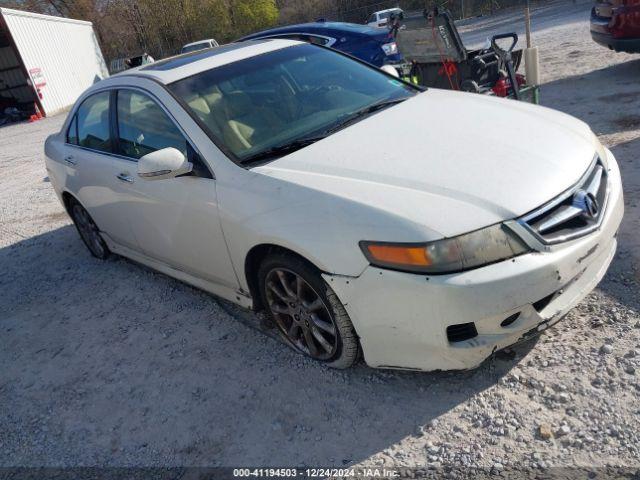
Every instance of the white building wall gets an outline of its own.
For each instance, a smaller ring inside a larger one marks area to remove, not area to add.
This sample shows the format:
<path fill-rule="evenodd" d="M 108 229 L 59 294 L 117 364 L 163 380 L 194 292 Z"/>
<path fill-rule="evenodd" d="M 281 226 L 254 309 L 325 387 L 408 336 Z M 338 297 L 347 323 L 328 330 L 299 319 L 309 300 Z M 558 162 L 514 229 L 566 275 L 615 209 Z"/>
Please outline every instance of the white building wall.
<path fill-rule="evenodd" d="M 11 34 L 23 63 L 36 85 L 44 83 L 39 89 L 41 94 L 41 103 L 47 115 L 52 115 L 70 107 L 84 90 L 94 83 L 108 76 L 108 70 L 90 22 L 75 20 L 8 9 L 0 7 L 0 12 Z"/>

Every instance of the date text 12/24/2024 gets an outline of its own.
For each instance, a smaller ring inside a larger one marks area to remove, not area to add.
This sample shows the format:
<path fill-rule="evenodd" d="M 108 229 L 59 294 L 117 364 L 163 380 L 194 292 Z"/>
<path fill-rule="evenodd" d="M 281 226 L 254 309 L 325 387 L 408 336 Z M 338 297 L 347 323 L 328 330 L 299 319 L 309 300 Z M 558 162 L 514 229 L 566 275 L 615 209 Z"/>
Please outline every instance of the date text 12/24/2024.
<path fill-rule="evenodd" d="M 400 476 L 400 472 L 394 469 L 380 468 L 238 468 L 233 470 L 233 476 L 239 478 L 293 478 L 297 477 L 306 478 L 325 478 L 329 477 L 334 478 L 394 478 Z"/>

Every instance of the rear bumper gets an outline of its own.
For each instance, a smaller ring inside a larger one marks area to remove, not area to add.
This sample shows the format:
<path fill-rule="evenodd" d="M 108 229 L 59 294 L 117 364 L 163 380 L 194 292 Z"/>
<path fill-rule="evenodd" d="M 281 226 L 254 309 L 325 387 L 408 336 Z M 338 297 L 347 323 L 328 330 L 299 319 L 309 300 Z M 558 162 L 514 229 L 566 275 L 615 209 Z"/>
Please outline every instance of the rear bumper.
<path fill-rule="evenodd" d="M 592 39 L 597 43 L 617 52 L 636 53 L 640 53 L 640 38 L 615 38 L 610 34 L 595 31 L 591 30 Z"/>
<path fill-rule="evenodd" d="M 602 4 L 598 4 L 591 10 L 590 29 L 592 39 L 597 43 L 618 52 L 636 53 L 640 53 L 640 5 L 625 7 L 612 8 L 607 2 Z"/>
<path fill-rule="evenodd" d="M 504 348 L 547 328 L 558 321 L 593 289 L 602 278 L 614 256 L 617 244 L 615 237 L 623 215 L 623 195 L 618 167 L 610 154 L 609 165 L 610 203 L 599 230 L 579 239 L 556 246 L 550 251 L 533 253 L 478 269 L 451 275 L 427 276 L 380 269 L 371 266 L 357 279 L 328 275 L 324 275 L 345 306 L 358 333 L 366 362 L 372 367 L 429 370 L 456 370 L 476 367 L 495 351 Z M 446 334 L 447 326 L 474 322 L 478 335 L 468 340 L 450 342 Z M 518 313 L 517 319 L 507 326 L 501 326 L 501 322 Z"/>

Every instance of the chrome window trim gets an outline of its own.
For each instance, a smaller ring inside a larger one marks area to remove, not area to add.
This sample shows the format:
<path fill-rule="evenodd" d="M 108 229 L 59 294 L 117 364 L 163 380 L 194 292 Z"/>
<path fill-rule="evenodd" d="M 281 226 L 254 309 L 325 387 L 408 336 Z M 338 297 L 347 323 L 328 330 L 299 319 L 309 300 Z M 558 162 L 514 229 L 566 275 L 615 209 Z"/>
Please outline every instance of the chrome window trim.
<path fill-rule="evenodd" d="M 175 118 L 161 101 L 153 93 L 146 89 L 141 87 L 128 85 L 121 85 L 107 87 L 94 91 L 82 99 L 75 107 L 69 117 L 70 120 L 65 131 L 65 145 L 87 151 L 129 161 L 133 163 L 138 163 L 138 159 L 118 154 L 111 152 L 107 152 L 77 145 L 72 144 L 67 142 L 68 138 L 68 131 L 79 108 L 86 100 L 94 95 L 105 92 L 109 92 L 123 90 L 130 90 L 137 91 L 151 98 L 167 115 L 169 119 L 178 129 L 208 169 L 215 180 L 216 178 L 215 174 L 204 159 L 204 157 L 191 138 L 179 124 Z"/>
<path fill-rule="evenodd" d="M 593 171 L 599 159 L 598 153 L 595 153 L 592 161 L 589 166 L 581 177 L 573 186 L 550 201 L 516 220 L 519 225 L 525 229 L 539 242 L 544 245 L 554 245 L 585 236 L 599 229 L 606 215 L 609 201 L 610 189 L 610 180 L 608 174 L 609 170 L 603 160 L 601 162 L 607 174 L 606 182 L 607 181 L 604 201 L 600 211 L 601 212 L 596 222 L 592 225 L 574 232 L 559 236 L 551 240 L 546 239 L 532 228 L 528 222 L 552 209 L 570 197 L 583 186 L 586 181 Z"/>
<path fill-rule="evenodd" d="M 77 145 L 65 143 L 65 145 L 81 150 L 111 157 L 123 160 L 126 160 L 132 163 L 137 163 L 137 161 L 129 157 L 124 156 L 110 152 L 107 152 Z"/>

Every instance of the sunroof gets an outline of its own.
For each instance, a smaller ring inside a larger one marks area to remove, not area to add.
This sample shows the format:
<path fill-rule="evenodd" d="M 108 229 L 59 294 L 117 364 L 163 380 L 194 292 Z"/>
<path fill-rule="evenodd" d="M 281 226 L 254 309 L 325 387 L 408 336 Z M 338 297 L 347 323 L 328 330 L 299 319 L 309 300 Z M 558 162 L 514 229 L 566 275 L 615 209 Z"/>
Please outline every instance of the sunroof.
<path fill-rule="evenodd" d="M 184 66 L 197 61 L 212 57 L 241 48 L 246 47 L 247 45 L 263 43 L 268 40 L 263 39 L 238 43 L 233 43 L 221 46 L 180 55 L 155 62 L 141 68 L 140 70 L 159 71 L 165 71 Z"/>

